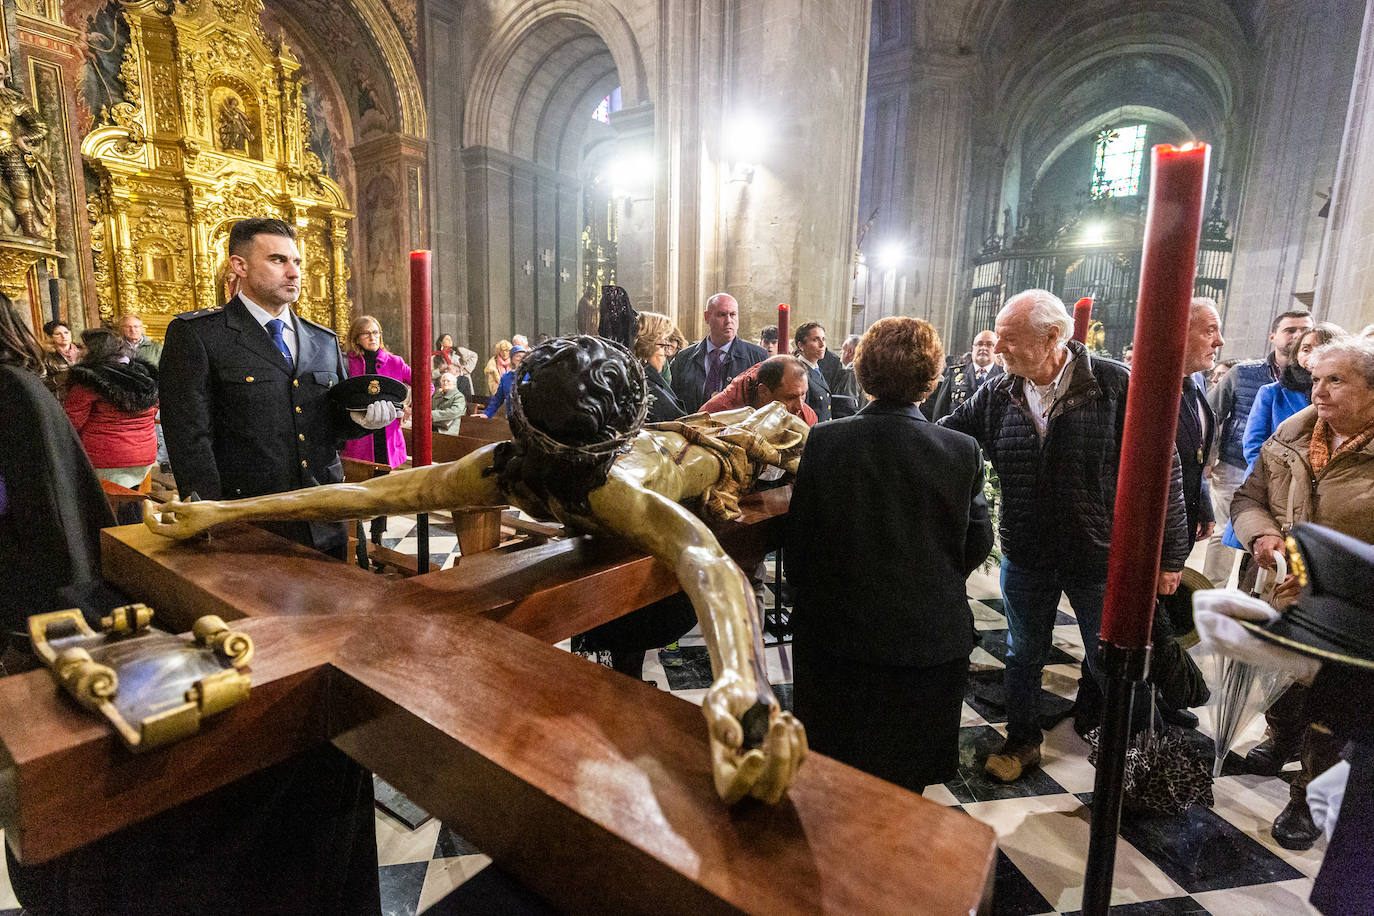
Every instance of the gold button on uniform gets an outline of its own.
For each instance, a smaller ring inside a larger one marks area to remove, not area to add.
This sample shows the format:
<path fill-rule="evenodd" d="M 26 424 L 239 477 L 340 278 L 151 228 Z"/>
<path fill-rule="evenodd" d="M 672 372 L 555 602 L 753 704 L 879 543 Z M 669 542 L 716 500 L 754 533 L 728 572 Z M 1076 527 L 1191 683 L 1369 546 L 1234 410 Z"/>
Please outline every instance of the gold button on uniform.
<path fill-rule="evenodd" d="M 299 387 L 299 380 L 295 379 L 292 380 L 293 387 Z"/>
<path fill-rule="evenodd" d="M 295 408 L 295 412 L 299 414 L 300 413 L 302 412 L 302 408 L 300 406 L 296 406 Z"/>
<path fill-rule="evenodd" d="M 305 441 L 305 436 L 302 434 L 298 433 L 298 437 L 301 442 Z"/>
<path fill-rule="evenodd" d="M 307 467 L 307 461 L 303 459 L 300 463 L 303 468 Z"/>
<path fill-rule="evenodd" d="M 246 376 L 245 378 L 245 382 L 251 383 L 256 379 L 252 376 Z"/>

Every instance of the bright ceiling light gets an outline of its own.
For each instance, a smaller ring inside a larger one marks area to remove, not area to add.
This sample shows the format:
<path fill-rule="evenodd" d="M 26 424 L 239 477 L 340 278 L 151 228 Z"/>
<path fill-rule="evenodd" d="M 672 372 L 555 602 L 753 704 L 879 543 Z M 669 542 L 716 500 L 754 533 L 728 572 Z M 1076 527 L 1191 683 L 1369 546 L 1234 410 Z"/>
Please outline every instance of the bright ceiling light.
<path fill-rule="evenodd" d="M 770 140 L 770 132 L 767 124 L 756 115 L 749 113 L 741 112 L 736 114 L 727 121 L 724 127 L 723 145 L 727 161 L 733 164 L 758 164 L 765 158 Z"/>
<path fill-rule="evenodd" d="M 878 262 L 880 267 L 887 270 L 892 270 L 899 266 L 905 255 L 903 246 L 896 242 L 889 242 L 882 247 L 878 253 Z"/>

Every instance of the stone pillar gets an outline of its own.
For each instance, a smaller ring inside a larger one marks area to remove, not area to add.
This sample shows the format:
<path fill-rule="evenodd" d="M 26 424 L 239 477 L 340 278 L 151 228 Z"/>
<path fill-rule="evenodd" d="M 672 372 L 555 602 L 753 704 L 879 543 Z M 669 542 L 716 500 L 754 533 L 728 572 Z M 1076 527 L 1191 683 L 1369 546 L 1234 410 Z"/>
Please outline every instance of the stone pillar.
<path fill-rule="evenodd" d="M 722 288 L 736 295 L 741 305 L 741 337 L 750 338 L 775 319 L 778 302 L 791 303 L 795 322 L 819 320 L 835 333 L 847 328 L 866 70 L 870 6 L 869 2 L 805 4 L 766 0 L 739 5 L 707 0 L 697 4 L 664 4 L 660 32 L 664 103 L 656 104 L 655 139 L 660 155 L 655 221 L 655 302 L 663 302 L 689 336 L 700 337 L 704 298 Z M 742 121 L 763 140 L 756 149 L 733 154 Z M 747 171 L 734 158 L 754 159 Z"/>
<path fill-rule="evenodd" d="M 461 163 L 462 129 L 462 106 L 451 90 L 454 74 L 460 72 L 463 62 L 460 37 L 462 33 L 457 4 L 445 2 L 426 2 L 423 6 L 425 17 L 425 39 L 428 112 L 432 154 L 428 195 L 431 201 L 441 201 L 443 205 L 430 207 L 428 214 L 433 266 L 432 291 L 434 307 L 433 323 L 436 339 L 440 333 L 452 333 L 455 342 L 481 352 L 488 343 L 469 336 L 466 273 L 466 235 L 464 231 L 465 192 Z"/>
<path fill-rule="evenodd" d="M 976 68 L 974 57 L 941 50 L 925 52 L 914 69 L 907 137 L 907 153 L 912 194 L 909 214 L 907 255 L 897 272 L 909 281 L 905 298 L 895 303 L 891 313 L 912 315 L 930 321 L 946 341 L 951 352 L 962 352 L 963 343 L 951 339 L 959 303 L 961 274 L 966 264 L 966 229 L 970 205 L 968 197 L 971 166 L 971 135 L 974 119 L 972 89 Z"/>
<path fill-rule="evenodd" d="M 1366 9 L 1345 127 L 1332 195 L 1326 235 L 1319 264 L 1313 311 L 1319 319 L 1333 322 L 1353 332 L 1374 321 L 1374 108 L 1371 104 L 1371 89 L 1374 82 L 1374 14 Z"/>
<path fill-rule="evenodd" d="M 397 353 L 410 353 L 409 273 L 408 252 L 429 246 L 429 224 L 426 179 L 428 142 L 401 135 L 390 135 L 364 142 L 352 148 L 357 188 L 357 242 L 353 260 L 354 314 L 373 314 L 381 323 L 387 348 Z M 332 269 L 327 265 L 307 265 L 307 269 Z"/>
<path fill-rule="evenodd" d="M 611 117 L 611 126 L 616 132 L 617 157 L 636 173 L 630 176 L 620 202 L 616 266 L 617 284 L 626 289 L 631 302 L 641 311 L 660 311 L 653 299 L 655 222 L 654 190 L 651 172 L 641 183 L 637 163 L 653 160 L 654 119 L 652 106 L 646 104 L 614 113 Z"/>
<path fill-rule="evenodd" d="M 1336 154 L 1344 129 L 1363 4 L 1360 0 L 1290 0 L 1268 6 L 1259 28 L 1259 92 L 1252 123 L 1250 149 L 1236 229 L 1232 278 L 1225 305 L 1226 356 L 1255 358 L 1266 351 L 1269 324 L 1278 313 L 1302 306 L 1295 294 L 1312 292 L 1324 226 L 1317 214 L 1323 202 L 1316 196 L 1330 188 L 1336 172 Z"/>

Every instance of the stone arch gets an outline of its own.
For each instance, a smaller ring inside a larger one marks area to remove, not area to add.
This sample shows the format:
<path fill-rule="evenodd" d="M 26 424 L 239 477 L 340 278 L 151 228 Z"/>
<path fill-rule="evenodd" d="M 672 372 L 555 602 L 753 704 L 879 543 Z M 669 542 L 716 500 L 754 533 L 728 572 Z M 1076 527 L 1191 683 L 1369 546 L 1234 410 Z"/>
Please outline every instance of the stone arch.
<path fill-rule="evenodd" d="M 1063 136 L 1055 146 L 1045 155 L 1036 169 L 1034 177 L 1037 181 L 1052 164 L 1066 151 L 1084 137 L 1094 134 L 1104 127 L 1130 120 L 1159 124 L 1193 137 L 1197 133 L 1184 120 L 1165 110 L 1143 105 L 1125 105 L 1104 111 L 1086 120 L 1078 127 Z"/>
<path fill-rule="evenodd" d="M 634 107 L 650 101 L 642 55 L 630 24 L 609 4 L 589 4 L 566 0 L 520 0 L 498 24 L 475 67 L 468 94 L 463 133 L 464 146 L 482 146 L 510 153 L 515 128 L 500 115 L 501 110 L 512 111 L 533 87 L 527 83 L 541 60 L 568 44 L 593 39 L 600 42 L 618 74 L 624 107 Z"/>

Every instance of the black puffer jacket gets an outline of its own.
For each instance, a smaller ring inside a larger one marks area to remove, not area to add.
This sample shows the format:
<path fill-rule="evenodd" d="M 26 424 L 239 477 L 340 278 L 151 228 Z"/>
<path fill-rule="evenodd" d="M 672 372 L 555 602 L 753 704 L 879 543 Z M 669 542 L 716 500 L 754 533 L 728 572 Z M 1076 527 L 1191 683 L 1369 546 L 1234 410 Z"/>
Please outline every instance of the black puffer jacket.
<path fill-rule="evenodd" d="M 1011 562 L 1026 568 L 1099 578 L 1106 575 L 1126 404 L 1129 371 L 1118 362 L 1092 357 L 1080 343 L 1068 342 L 1075 358 L 1068 388 L 1051 411 L 1045 440 L 1040 441 L 1022 395 L 1023 379 L 1007 373 L 989 382 L 940 424 L 977 438 L 1000 478 L 1002 505 L 999 522 L 1002 551 Z M 1161 564 L 1166 571 L 1182 570 L 1192 546 L 1188 539 L 1180 462 L 1175 452 Z"/>

